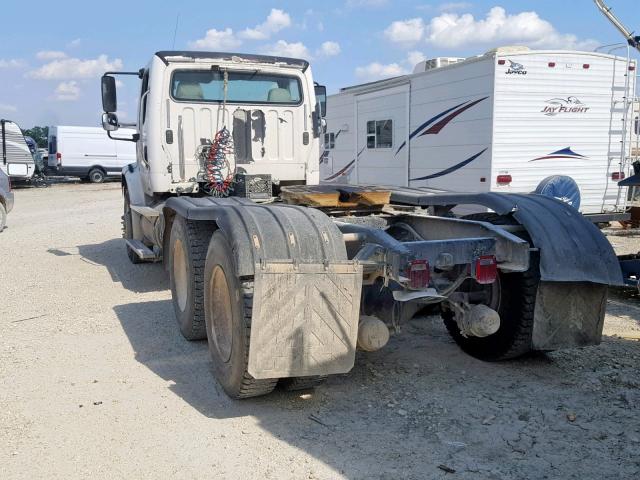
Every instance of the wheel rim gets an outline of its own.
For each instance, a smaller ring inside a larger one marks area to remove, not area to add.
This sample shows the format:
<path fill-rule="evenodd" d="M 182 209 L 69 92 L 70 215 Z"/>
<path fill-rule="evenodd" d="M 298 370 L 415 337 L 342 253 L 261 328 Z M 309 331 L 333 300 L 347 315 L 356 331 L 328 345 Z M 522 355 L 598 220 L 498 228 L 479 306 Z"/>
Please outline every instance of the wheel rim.
<path fill-rule="evenodd" d="M 498 273 L 498 276 L 494 282 L 490 284 L 484 285 L 477 284 L 477 283 L 473 281 L 468 292 L 470 295 L 470 301 L 473 303 L 481 303 L 496 311 L 499 311 L 501 300 L 500 276 Z"/>
<path fill-rule="evenodd" d="M 180 240 L 176 240 L 173 251 L 173 275 L 176 295 L 177 297 L 178 305 L 181 311 L 185 310 L 187 302 L 188 276 L 186 257 L 182 241 Z"/>
<path fill-rule="evenodd" d="M 98 183 L 102 180 L 102 175 L 100 172 L 96 171 L 94 171 L 91 177 L 93 182 Z"/>
<path fill-rule="evenodd" d="M 208 310 L 211 320 L 211 327 L 210 338 L 213 339 L 219 354 L 224 363 L 228 362 L 231 356 L 233 332 L 232 331 L 232 317 L 231 296 L 225 274 L 222 268 L 218 265 L 213 269 L 210 280 L 208 283 Z"/>

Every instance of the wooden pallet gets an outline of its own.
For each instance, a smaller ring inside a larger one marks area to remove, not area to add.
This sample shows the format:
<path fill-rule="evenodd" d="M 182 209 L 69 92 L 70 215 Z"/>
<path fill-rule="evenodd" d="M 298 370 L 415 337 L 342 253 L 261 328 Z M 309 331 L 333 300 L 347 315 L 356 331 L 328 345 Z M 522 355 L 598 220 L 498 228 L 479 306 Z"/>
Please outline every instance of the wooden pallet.
<path fill-rule="evenodd" d="M 366 207 L 367 208 L 377 207 L 380 208 L 390 202 L 391 191 L 378 187 L 343 185 L 319 185 L 311 186 L 301 185 L 299 186 L 288 186 L 281 189 L 280 197 L 285 202 L 291 204 L 320 208 L 345 208 L 349 209 Z"/>

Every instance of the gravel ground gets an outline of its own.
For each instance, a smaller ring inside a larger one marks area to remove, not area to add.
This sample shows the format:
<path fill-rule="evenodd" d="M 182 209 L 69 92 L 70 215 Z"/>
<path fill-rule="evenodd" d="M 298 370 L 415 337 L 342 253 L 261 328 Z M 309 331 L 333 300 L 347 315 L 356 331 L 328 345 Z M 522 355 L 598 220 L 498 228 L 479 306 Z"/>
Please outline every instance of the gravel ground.
<path fill-rule="evenodd" d="M 179 334 L 171 307 L 167 281 L 160 265 L 130 265 L 120 235 L 121 196 L 118 183 L 99 185 L 58 185 L 48 189 L 16 189 L 16 205 L 0 241 L 0 479 L 128 478 L 419 479 L 431 478 L 490 479 L 619 479 L 640 477 L 640 374 L 640 300 L 633 295 L 613 291 L 609 301 L 604 340 L 601 346 L 533 356 L 524 360 L 502 363 L 483 363 L 465 355 L 451 342 L 438 318 L 415 319 L 380 352 L 359 355 L 352 373 L 333 377 L 314 392 L 300 395 L 278 391 L 264 398 L 230 401 L 216 384 L 210 370 L 206 342 L 187 343 Z M 640 250 L 639 238 L 624 236 L 625 248 Z"/>

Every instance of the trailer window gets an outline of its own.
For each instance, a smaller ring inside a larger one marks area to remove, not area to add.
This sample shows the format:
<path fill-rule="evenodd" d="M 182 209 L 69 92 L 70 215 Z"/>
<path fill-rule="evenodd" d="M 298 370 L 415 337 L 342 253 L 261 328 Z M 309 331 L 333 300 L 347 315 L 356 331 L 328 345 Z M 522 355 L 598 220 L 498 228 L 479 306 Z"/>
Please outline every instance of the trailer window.
<path fill-rule="evenodd" d="M 333 149 L 335 146 L 335 133 L 325 133 L 324 138 L 324 148 L 327 149 Z"/>
<path fill-rule="evenodd" d="M 302 102 L 302 91 L 300 81 L 297 77 L 262 73 L 255 71 L 238 72 L 228 71 L 227 102 L 232 103 L 239 103 L 297 105 Z M 187 71 L 175 71 L 172 77 L 171 92 L 174 99 L 182 101 L 211 102 L 222 102 L 224 98 L 224 72 L 215 70 L 197 71 L 191 70 Z"/>
<path fill-rule="evenodd" d="M 383 120 L 379 121 L 367 121 L 367 149 L 380 148 L 391 148 L 393 141 L 393 125 L 392 120 Z"/>

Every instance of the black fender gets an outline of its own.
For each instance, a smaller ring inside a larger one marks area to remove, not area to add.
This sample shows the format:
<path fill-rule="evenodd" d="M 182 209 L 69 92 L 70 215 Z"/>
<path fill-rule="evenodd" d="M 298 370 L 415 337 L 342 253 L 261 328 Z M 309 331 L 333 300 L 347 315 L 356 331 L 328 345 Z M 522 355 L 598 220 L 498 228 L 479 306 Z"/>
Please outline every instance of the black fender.
<path fill-rule="evenodd" d="M 238 276 L 254 276 L 255 265 L 265 261 L 279 260 L 306 263 L 330 262 L 347 260 L 346 248 L 341 233 L 331 219 L 322 212 L 316 209 L 284 204 L 258 204 L 244 198 L 234 197 L 225 198 L 184 196 L 168 198 L 162 211 L 166 220 L 178 215 L 192 221 L 204 221 L 215 222 L 216 226 L 226 235 L 234 253 Z"/>
<path fill-rule="evenodd" d="M 125 188 L 128 191 L 131 205 L 144 206 L 148 204 L 142 184 L 142 179 L 138 164 L 133 163 L 126 166 L 122 169 L 121 182 L 123 194 Z"/>
<path fill-rule="evenodd" d="M 538 194 L 476 193 L 432 193 L 417 189 L 392 187 L 392 202 L 426 207 L 433 206 L 452 207 L 458 205 L 480 205 L 488 208 L 501 215 L 510 215 L 526 229 L 534 245 L 540 252 L 540 276 L 542 281 L 553 282 L 586 282 L 616 286 L 623 285 L 623 279 L 618 260 L 610 243 L 597 227 L 571 206 L 553 198 Z"/>

